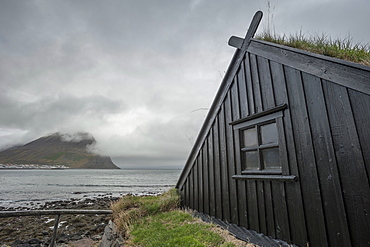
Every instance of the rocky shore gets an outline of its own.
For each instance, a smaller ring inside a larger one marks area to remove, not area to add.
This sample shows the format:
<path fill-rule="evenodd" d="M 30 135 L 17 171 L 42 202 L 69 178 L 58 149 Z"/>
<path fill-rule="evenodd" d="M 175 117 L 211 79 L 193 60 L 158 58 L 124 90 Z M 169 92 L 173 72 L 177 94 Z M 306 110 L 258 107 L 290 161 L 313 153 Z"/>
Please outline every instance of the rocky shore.
<path fill-rule="evenodd" d="M 25 247 L 49 246 L 53 231 L 55 216 L 24 216 L 22 217 L 0 218 L 0 246 Z M 105 227 L 111 218 L 111 215 L 62 215 L 59 224 L 57 239 L 57 244 L 60 246 L 66 245 L 67 243 L 77 247 L 80 246 L 91 246 L 98 243 L 103 237 Z M 69 209 L 109 209 L 112 202 L 118 200 L 118 197 L 106 196 L 94 198 L 87 198 L 83 200 L 72 199 L 68 200 L 48 202 L 43 205 L 28 205 L 24 207 L 10 208 L 0 208 L 1 211 L 31 210 Z"/>

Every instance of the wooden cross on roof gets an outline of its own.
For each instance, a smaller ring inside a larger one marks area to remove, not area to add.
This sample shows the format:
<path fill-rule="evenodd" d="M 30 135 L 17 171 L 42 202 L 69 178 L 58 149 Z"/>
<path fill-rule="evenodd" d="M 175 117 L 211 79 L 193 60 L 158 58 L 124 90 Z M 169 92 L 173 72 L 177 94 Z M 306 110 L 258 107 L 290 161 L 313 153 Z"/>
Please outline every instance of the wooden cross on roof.
<path fill-rule="evenodd" d="M 231 46 L 244 51 L 247 50 L 248 47 L 250 43 L 251 38 L 253 38 L 259 25 L 263 15 L 262 11 L 257 11 L 254 16 L 249 27 L 246 35 L 244 39 L 239 37 L 233 36 L 229 38 L 228 44 Z"/>

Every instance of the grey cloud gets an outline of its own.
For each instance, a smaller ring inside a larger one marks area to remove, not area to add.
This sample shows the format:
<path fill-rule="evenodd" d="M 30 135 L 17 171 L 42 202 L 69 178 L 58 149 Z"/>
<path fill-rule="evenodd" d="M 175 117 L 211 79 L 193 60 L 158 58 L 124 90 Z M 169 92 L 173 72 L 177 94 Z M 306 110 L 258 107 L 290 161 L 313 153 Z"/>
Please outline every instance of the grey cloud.
<path fill-rule="evenodd" d="M 207 111 L 192 111 L 201 108 L 209 108 L 234 51 L 226 42 L 231 35 L 243 36 L 255 11 L 262 9 L 267 16 L 266 1 L 222 0 L 164 1 L 75 0 L 0 1 L 0 148 L 11 144 L 25 142 L 58 131 L 72 134 L 81 131 L 90 132 L 97 141 L 97 151 L 110 156 L 121 166 L 171 166 L 180 167 L 184 162 L 197 135 Z M 334 34 L 351 32 L 356 40 L 369 41 L 369 33 L 364 31 L 364 23 L 368 22 L 369 5 L 364 0 L 344 1 L 321 1 L 313 0 L 302 2 L 285 0 L 270 2 L 274 8 L 274 21 L 278 32 L 290 33 L 302 30 L 315 31 L 328 30 Z"/>
<path fill-rule="evenodd" d="M 287 33 L 285 34 L 296 33 L 301 31 L 306 35 L 320 35 L 323 33 L 334 38 L 339 38 L 343 39 L 350 35 L 353 39 L 355 43 L 360 42 L 365 44 L 370 41 L 370 36 L 364 29 L 370 21 L 369 15 L 364 13 L 370 13 L 370 4 L 365 0 L 355 0 L 350 2 L 345 0 L 333 1 L 335 0 L 319 1 L 312 1 L 301 2 L 291 0 L 281 3 L 272 1 L 272 5 L 275 7 L 273 12 L 274 16 L 274 23 L 276 26 L 276 31 L 279 33 Z"/>
<path fill-rule="evenodd" d="M 185 160 L 183 159 L 173 159 L 169 158 L 155 159 L 146 157 L 138 156 L 129 156 L 120 157 L 122 156 L 117 156 L 112 158 L 112 160 L 115 164 L 124 169 L 138 169 L 136 168 L 145 169 L 180 169 L 184 166 Z"/>
<path fill-rule="evenodd" d="M 83 126 L 86 124 L 82 123 L 73 123 L 74 120 L 80 119 L 80 121 L 93 121 L 97 124 L 104 124 L 106 116 L 112 114 L 125 110 L 121 102 L 111 100 L 99 95 L 86 97 L 74 97 L 70 95 L 59 95 L 58 97 L 46 98 L 30 103 L 26 103 L 3 97 L 2 98 L 0 113 L 1 123 L 0 127 L 9 127 L 36 131 L 38 133 L 45 133 L 45 130 L 69 129 L 69 126 L 76 128 L 76 124 Z"/>
<path fill-rule="evenodd" d="M 59 133 L 60 136 L 62 141 L 71 142 L 79 142 L 83 140 L 88 140 L 92 142 L 92 144 L 93 146 L 95 142 L 95 138 L 89 133 L 85 132 L 76 132 L 78 133 L 71 134 Z"/>
<path fill-rule="evenodd" d="M 124 167 L 130 167 L 135 165 L 147 166 L 154 163 L 159 164 L 163 163 L 170 164 L 174 167 L 181 167 L 184 163 L 187 156 L 196 138 L 201 125 L 207 112 L 198 111 L 183 114 L 168 120 L 161 119 L 159 115 L 156 120 L 145 123 L 139 126 L 133 131 L 126 135 L 121 135 L 118 133 L 109 137 L 105 136 L 97 138 L 98 142 L 96 146 L 97 150 L 105 154 L 112 156 L 117 161 L 117 165 Z M 192 121 L 187 120 L 191 117 Z"/>

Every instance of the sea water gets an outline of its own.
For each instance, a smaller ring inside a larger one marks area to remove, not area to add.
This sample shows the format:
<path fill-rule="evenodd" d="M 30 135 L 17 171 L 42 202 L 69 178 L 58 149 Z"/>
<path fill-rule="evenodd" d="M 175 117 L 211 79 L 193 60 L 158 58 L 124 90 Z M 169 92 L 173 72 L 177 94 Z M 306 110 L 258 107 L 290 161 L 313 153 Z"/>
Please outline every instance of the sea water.
<path fill-rule="evenodd" d="M 27 170 L 23 169 L 9 170 L 0 169 L 0 207 L 14 207 L 34 205 L 39 205 L 45 202 L 50 201 L 74 199 L 81 199 L 90 197 L 109 196 L 115 197 L 130 194 L 140 195 L 145 194 L 156 194 L 164 192 L 175 186 L 181 172 L 180 170 L 120 170 L 116 169 L 108 170 L 73 169 L 57 170 Z"/>

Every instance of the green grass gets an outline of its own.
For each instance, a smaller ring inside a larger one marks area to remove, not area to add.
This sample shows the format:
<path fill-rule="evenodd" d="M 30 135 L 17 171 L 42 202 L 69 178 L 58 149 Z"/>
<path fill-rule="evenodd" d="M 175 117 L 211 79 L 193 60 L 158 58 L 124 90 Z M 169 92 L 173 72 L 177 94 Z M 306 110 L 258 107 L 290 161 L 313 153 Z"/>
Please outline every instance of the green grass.
<path fill-rule="evenodd" d="M 334 39 L 329 36 L 330 35 L 324 34 L 306 35 L 301 31 L 297 33 L 288 35 L 281 35 L 276 33 L 274 23 L 274 16 L 273 12 L 275 7 L 271 5 L 270 1 L 267 1 L 267 14 L 265 18 L 266 20 L 262 33 L 256 35 L 256 38 L 262 40 L 287 46 L 323 55 L 337 58 L 361 64 L 370 66 L 370 44 L 353 43 L 353 39 L 349 36 L 343 39 L 338 38 Z"/>
<path fill-rule="evenodd" d="M 59 152 L 52 154 L 48 156 L 45 156 L 44 159 L 51 160 L 55 161 L 56 160 L 60 158 L 62 156 L 66 159 L 72 161 L 79 161 L 87 157 L 85 156 L 87 155 L 82 155 L 70 152 Z"/>
<path fill-rule="evenodd" d="M 89 157 L 88 155 L 83 155 L 75 153 L 67 152 L 64 157 L 65 158 L 71 161 L 79 161 L 85 159 Z"/>
<path fill-rule="evenodd" d="M 111 206 L 113 213 L 113 219 L 121 233 L 126 240 L 127 246 L 219 246 L 228 247 L 235 246 L 234 244 L 225 240 L 220 234 L 215 232 L 215 225 L 205 223 L 198 219 L 193 217 L 189 213 L 179 209 L 179 196 L 174 188 L 159 196 L 146 196 L 142 197 L 132 196 L 125 196 Z"/>
<path fill-rule="evenodd" d="M 365 44 L 353 43 L 352 38 L 348 37 L 344 39 L 333 39 L 329 36 L 324 34 L 320 35 L 311 36 L 307 36 L 300 32 L 293 35 L 280 35 L 273 33 L 269 30 L 265 30 L 262 34 L 257 35 L 256 38 L 262 40 L 271 42 L 295 48 L 304 50 L 323 55 L 337 58 L 361 64 L 365 65 L 370 66 L 370 48 L 369 44 Z"/>
<path fill-rule="evenodd" d="M 54 160 L 58 159 L 58 158 L 66 153 L 67 152 L 60 152 L 52 154 L 49 156 L 43 158 L 50 160 Z"/>
<path fill-rule="evenodd" d="M 122 198 L 111 206 L 113 213 L 113 217 L 118 227 L 124 235 L 128 236 L 129 231 L 131 230 L 132 225 L 144 217 L 151 216 L 162 212 L 166 212 L 177 209 L 179 205 L 179 197 L 176 190 L 173 189 L 159 196 L 147 196 L 141 197 L 129 195 Z"/>
<path fill-rule="evenodd" d="M 211 230 L 212 225 L 206 224 L 201 224 L 189 214 L 179 210 L 174 211 L 166 212 L 142 219 L 133 226 L 131 233 L 133 237 L 132 241 L 135 245 L 151 247 L 172 246 L 229 246 L 234 246 L 232 243 L 225 243 L 225 240 L 218 234 Z"/>

